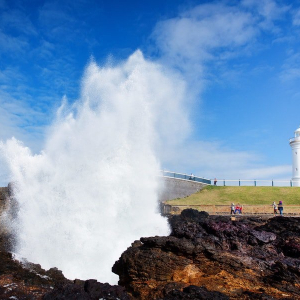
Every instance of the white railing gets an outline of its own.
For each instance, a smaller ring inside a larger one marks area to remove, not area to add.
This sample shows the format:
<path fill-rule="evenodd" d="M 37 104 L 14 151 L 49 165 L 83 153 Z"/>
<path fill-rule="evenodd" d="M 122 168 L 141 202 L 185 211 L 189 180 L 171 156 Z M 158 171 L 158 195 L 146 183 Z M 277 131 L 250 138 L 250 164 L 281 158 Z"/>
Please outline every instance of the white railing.
<path fill-rule="evenodd" d="M 289 143 L 300 141 L 300 136 L 296 136 L 298 137 L 294 137 L 289 139 Z"/>
<path fill-rule="evenodd" d="M 300 181 L 271 179 L 267 180 L 253 179 L 218 179 L 216 185 L 219 186 L 263 186 L 286 187 L 291 187 L 300 186 Z M 192 174 L 177 173 L 177 172 L 161 170 L 161 174 L 165 177 L 178 179 L 185 180 L 193 181 L 214 185 L 214 179 L 208 179 L 203 177 L 199 177 Z"/>

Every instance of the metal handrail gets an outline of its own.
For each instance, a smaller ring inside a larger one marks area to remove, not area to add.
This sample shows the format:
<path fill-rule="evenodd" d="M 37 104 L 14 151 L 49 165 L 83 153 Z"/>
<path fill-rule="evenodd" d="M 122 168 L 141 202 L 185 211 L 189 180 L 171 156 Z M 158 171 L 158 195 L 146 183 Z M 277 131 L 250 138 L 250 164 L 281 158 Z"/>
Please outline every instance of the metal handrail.
<path fill-rule="evenodd" d="M 183 180 L 193 181 L 202 183 L 210 185 L 211 184 L 211 180 L 203 177 L 199 177 L 192 174 L 188 175 L 189 174 L 180 173 L 169 171 L 162 170 L 162 175 L 165 177 L 178 179 Z"/>
<path fill-rule="evenodd" d="M 289 186 L 293 187 L 294 186 L 299 186 L 300 182 L 297 180 L 289 180 L 285 179 L 281 180 L 267 179 L 220 179 L 216 182 L 218 186 L 222 185 L 223 186 L 229 185 L 230 186 L 251 186 L 249 185 L 243 185 L 243 183 L 249 183 L 253 182 L 253 186 L 275 186 L 280 187 Z M 177 173 L 177 172 L 161 170 L 163 176 L 165 177 L 178 179 L 198 182 L 210 185 L 214 182 L 214 179 L 210 179 L 203 177 L 199 177 L 194 175 L 190 175 L 183 173 Z M 232 185 L 232 183 L 236 183 L 236 185 Z M 265 183 L 263 184 L 259 184 L 261 183 Z M 265 184 L 266 183 L 270 183 L 269 184 Z"/>

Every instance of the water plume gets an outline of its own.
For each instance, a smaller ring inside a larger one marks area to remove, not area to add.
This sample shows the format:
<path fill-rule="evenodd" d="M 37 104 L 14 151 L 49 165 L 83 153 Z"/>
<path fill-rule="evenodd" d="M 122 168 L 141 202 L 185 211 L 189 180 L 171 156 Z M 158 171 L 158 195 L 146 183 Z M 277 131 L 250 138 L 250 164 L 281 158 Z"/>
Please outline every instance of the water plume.
<path fill-rule="evenodd" d="M 116 283 L 118 278 L 111 271 L 113 264 L 130 244 L 142 236 L 166 235 L 170 232 L 167 222 L 158 212 L 159 168 L 158 150 L 162 146 L 161 141 L 180 137 L 188 126 L 182 114 L 181 104 L 184 93 L 184 85 L 179 79 L 169 76 L 159 65 L 145 60 L 141 52 L 137 51 L 126 61 L 116 66 L 99 67 L 94 61 L 90 63 L 83 78 L 80 99 L 69 106 L 66 98 L 57 113 L 57 118 L 49 130 L 44 149 L 40 154 L 33 155 L 30 150 L 19 141 L 13 138 L 0 145 L 0 149 L 8 164 L 19 209 L 18 216 L 14 225 L 17 235 L 16 253 L 30 261 L 41 264 L 45 268 L 56 267 L 62 270 L 66 277 L 84 279 L 95 278 L 102 282 Z"/>

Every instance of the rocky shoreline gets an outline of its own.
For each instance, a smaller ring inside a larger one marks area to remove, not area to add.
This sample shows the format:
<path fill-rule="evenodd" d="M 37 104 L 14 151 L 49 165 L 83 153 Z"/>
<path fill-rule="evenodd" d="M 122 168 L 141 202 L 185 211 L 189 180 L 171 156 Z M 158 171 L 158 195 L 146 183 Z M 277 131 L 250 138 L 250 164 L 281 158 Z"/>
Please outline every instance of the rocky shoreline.
<path fill-rule="evenodd" d="M 190 299 L 184 296 L 183 288 L 191 286 L 204 287 L 209 291 L 223 293 L 212 295 L 208 299 L 300 299 L 300 234 L 300 218 L 275 217 L 267 220 L 256 218 L 243 218 L 233 222 L 227 217 L 212 217 L 206 213 L 193 210 L 185 210 L 178 216 L 174 216 L 169 220 L 173 231 L 169 237 L 158 237 L 142 238 L 125 251 L 113 267 L 113 271 L 120 276 L 120 284 L 139 299 L 168 299 L 169 289 L 175 290 L 179 297 L 174 299 Z"/>
<path fill-rule="evenodd" d="M 107 283 L 100 283 L 93 279 L 83 281 L 78 279 L 71 281 L 65 278 L 60 270 L 55 268 L 45 271 L 38 265 L 30 263 L 22 263 L 14 259 L 11 253 L 13 238 L 2 227 L 0 231 L 0 299 L 123 299 L 159 299 L 163 300 L 178 299 L 300 299 L 300 218 L 276 217 L 267 220 L 257 217 L 239 218 L 233 222 L 230 217 L 210 216 L 204 212 L 188 209 L 177 216 L 168 217 L 172 231 L 169 237 L 145 237 L 133 242 L 131 247 L 125 250 L 117 262 L 112 267 L 113 272 L 119 275 L 119 286 L 112 286 Z M 5 207 L 0 194 L 0 209 Z"/>

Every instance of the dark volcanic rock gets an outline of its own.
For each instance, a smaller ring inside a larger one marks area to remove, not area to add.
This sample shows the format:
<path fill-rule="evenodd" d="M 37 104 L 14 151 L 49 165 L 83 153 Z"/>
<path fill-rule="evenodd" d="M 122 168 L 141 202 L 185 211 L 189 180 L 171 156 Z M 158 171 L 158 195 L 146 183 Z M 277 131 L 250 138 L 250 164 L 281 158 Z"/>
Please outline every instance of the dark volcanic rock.
<path fill-rule="evenodd" d="M 116 299 L 123 300 L 129 300 L 131 299 L 123 287 L 117 286 L 112 286 L 107 283 L 101 283 L 91 279 L 84 282 L 69 284 L 60 287 L 46 294 L 43 298 L 43 300 L 63 300 L 63 299 L 67 300 L 71 299 L 78 300 L 96 300 L 101 299 L 112 300 Z"/>
<path fill-rule="evenodd" d="M 300 218 L 275 217 L 268 220 L 253 217 L 249 218 L 238 216 L 236 221 L 231 221 L 230 217 L 210 216 L 206 213 L 189 209 L 182 212 L 180 216 L 170 216 L 171 234 L 167 237 L 145 237 L 133 243 L 113 266 L 113 272 L 119 275 L 119 286 L 114 286 L 91 279 L 86 281 L 78 280 L 72 282 L 64 277 L 61 271 L 55 268 L 46 271 L 42 269 L 40 265 L 20 262 L 14 259 L 11 253 L 14 243 L 13 235 L 2 226 L 0 232 L 0 299 L 43 299 L 47 300 L 60 299 L 90 299 L 118 299 L 122 300 L 139 299 L 175 300 L 180 299 L 300 299 Z M 18 208 L 12 197 L 6 198 L 11 194 L 7 188 L 0 196 L 0 212 L 5 206 L 13 218 Z"/>
<path fill-rule="evenodd" d="M 208 291 L 205 287 L 189 286 L 180 291 L 175 289 L 168 293 L 167 294 L 163 299 L 164 300 L 186 300 L 190 299 L 199 300 L 205 300 L 209 299 L 214 300 L 229 300 L 229 297 L 221 293 L 217 292 L 212 292 Z"/>
<path fill-rule="evenodd" d="M 238 218 L 238 221 L 233 221 L 228 217 L 209 216 L 205 213 L 188 209 L 179 216 L 174 216 L 169 219 L 173 231 L 169 237 L 154 237 L 142 238 L 125 251 L 113 267 L 113 271 L 120 276 L 119 284 L 123 286 L 135 297 L 139 299 L 225 299 L 229 297 L 233 299 L 281 299 L 285 298 L 300 299 L 300 261 L 299 257 L 300 249 L 300 218 L 293 218 L 277 217 L 267 220 L 263 220 L 259 218 Z"/>
<path fill-rule="evenodd" d="M 15 299 L 10 297 L 15 297 L 18 299 L 40 299 L 43 295 L 54 287 L 60 285 L 70 282 L 62 275 L 61 271 L 54 268 L 47 271 L 43 270 L 39 265 L 28 263 L 22 263 L 12 258 L 12 254 L 5 251 L 0 251 L 0 299 Z"/>
<path fill-rule="evenodd" d="M 0 229 L 0 299 L 16 299 L 20 300 L 25 299 L 75 299 L 82 300 L 87 299 L 91 300 L 96 299 L 105 299 L 109 300 L 113 299 L 126 300 L 131 299 L 125 291 L 123 287 L 100 283 L 95 280 L 81 281 L 77 279 L 74 283 L 64 277 L 62 272 L 56 268 L 52 268 L 47 271 L 43 270 L 40 265 L 27 262 L 26 263 L 15 260 L 10 252 L 13 248 L 14 244 L 14 238 L 7 228 L 1 224 Z M 0 214 L 5 210 L 13 219 L 18 209 L 16 201 L 10 196 L 8 188 L 0 188 Z"/>
<path fill-rule="evenodd" d="M 1 250 L 0 255 L 0 299 L 39 299 L 54 300 L 52 299 L 89 300 L 104 299 L 111 300 L 115 299 L 124 300 L 129 300 L 131 299 L 122 286 L 112 286 L 107 283 L 103 284 L 94 280 L 90 280 L 84 281 L 76 280 L 72 282 L 64 277 L 61 271 L 55 268 L 52 268 L 47 271 L 43 270 L 39 265 L 28 263 L 25 264 L 13 259 L 12 254 Z"/>

